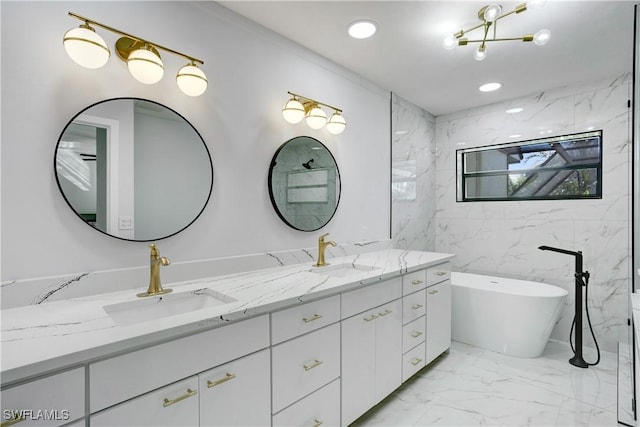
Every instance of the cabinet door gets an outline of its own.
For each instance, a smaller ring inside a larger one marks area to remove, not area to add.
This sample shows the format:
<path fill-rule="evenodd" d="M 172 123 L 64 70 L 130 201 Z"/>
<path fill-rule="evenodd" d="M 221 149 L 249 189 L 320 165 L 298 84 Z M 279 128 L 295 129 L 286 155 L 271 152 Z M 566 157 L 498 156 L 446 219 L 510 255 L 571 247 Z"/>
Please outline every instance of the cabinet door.
<path fill-rule="evenodd" d="M 165 426 L 188 427 L 199 425 L 198 385 L 198 377 L 194 376 L 167 386 L 117 405 L 91 416 L 90 423 L 91 427 L 104 426 Z"/>
<path fill-rule="evenodd" d="M 376 336 L 375 323 L 379 316 L 377 309 L 373 309 L 341 321 L 342 335 L 342 374 L 341 378 L 342 386 L 342 425 L 348 425 L 373 406 L 375 399 L 375 364 Z"/>
<path fill-rule="evenodd" d="M 377 403 L 388 395 L 398 387 L 400 387 L 402 376 L 402 300 L 398 299 L 377 309 L 378 317 L 375 322 L 376 333 L 375 344 L 375 378 L 376 382 L 375 389 L 375 399 L 374 403 Z"/>
<path fill-rule="evenodd" d="M 451 343 L 451 285 L 449 280 L 427 288 L 426 343 L 426 363 L 429 363 L 450 347 Z"/>
<path fill-rule="evenodd" d="M 61 425 L 84 416 L 85 408 L 85 382 L 84 367 L 65 372 L 2 390 L 1 396 L 2 412 L 2 426 L 16 424 L 20 426 L 45 426 L 49 427 Z"/>
<path fill-rule="evenodd" d="M 271 417 L 270 394 L 270 351 L 266 349 L 256 353 L 242 358 L 206 372 L 199 375 L 200 426 L 262 426 L 269 425 Z M 248 411 L 242 408 L 251 408 Z"/>

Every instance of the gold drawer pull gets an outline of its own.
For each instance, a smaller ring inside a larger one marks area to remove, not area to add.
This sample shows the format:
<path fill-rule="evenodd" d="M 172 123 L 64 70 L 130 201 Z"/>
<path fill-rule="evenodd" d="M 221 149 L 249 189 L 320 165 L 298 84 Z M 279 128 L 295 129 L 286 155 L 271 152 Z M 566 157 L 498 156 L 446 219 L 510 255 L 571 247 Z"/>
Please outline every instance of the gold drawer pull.
<path fill-rule="evenodd" d="M 392 313 L 392 310 L 387 309 L 383 312 L 378 313 L 380 317 L 381 316 L 382 317 Z"/>
<path fill-rule="evenodd" d="M 411 336 L 414 338 L 416 338 L 422 335 L 424 333 L 420 331 L 416 331 L 411 334 Z"/>
<path fill-rule="evenodd" d="M 373 314 L 368 317 L 364 317 L 364 320 L 367 322 L 369 322 L 376 319 L 378 316 L 375 314 Z"/>
<path fill-rule="evenodd" d="M 416 358 L 411 361 L 411 362 L 413 366 L 415 366 L 421 363 L 422 361 L 422 359 L 420 358 Z"/>
<path fill-rule="evenodd" d="M 225 377 L 218 380 L 214 381 L 207 380 L 207 387 L 210 388 L 214 387 L 231 380 L 236 378 L 235 374 L 228 373 L 227 372 Z"/>
<path fill-rule="evenodd" d="M 413 280 L 412 283 L 414 285 L 418 285 L 424 283 L 423 280 Z"/>
<path fill-rule="evenodd" d="M 439 271 L 435 273 L 436 275 L 441 276 L 447 275 L 447 272 L 445 271 Z"/>
<path fill-rule="evenodd" d="M 5 421 L 0 424 L 0 427 L 8 427 L 16 424 L 25 420 L 26 420 L 26 416 L 25 418 L 23 411 L 12 411 L 11 413 L 13 414 L 11 419 Z"/>
<path fill-rule="evenodd" d="M 316 419 L 314 421 L 313 427 L 320 427 L 323 423 L 323 421 Z"/>
<path fill-rule="evenodd" d="M 421 304 L 415 304 L 414 306 L 413 304 L 411 308 L 415 310 L 422 308 L 424 306 Z"/>
<path fill-rule="evenodd" d="M 438 293 L 438 290 L 432 290 L 428 292 L 430 293 L 428 294 L 433 295 Z"/>
<path fill-rule="evenodd" d="M 317 359 L 315 359 L 312 364 L 308 365 L 307 364 L 303 365 L 303 366 L 306 372 L 322 364 L 323 362 Z"/>
<path fill-rule="evenodd" d="M 183 395 L 171 400 L 167 398 L 164 398 L 163 407 L 167 407 L 174 404 L 193 396 L 197 394 L 197 391 L 192 389 L 188 388 L 186 393 Z"/>
<path fill-rule="evenodd" d="M 303 318 L 303 321 L 306 323 L 308 323 L 319 319 L 323 317 L 323 316 L 318 314 L 314 314 L 312 317 L 308 318 Z"/>

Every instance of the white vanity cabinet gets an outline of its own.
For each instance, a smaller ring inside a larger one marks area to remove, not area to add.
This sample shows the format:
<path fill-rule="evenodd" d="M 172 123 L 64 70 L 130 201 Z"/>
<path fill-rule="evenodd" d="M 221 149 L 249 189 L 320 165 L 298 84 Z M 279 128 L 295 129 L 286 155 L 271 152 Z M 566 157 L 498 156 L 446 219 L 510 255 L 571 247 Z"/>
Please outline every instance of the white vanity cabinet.
<path fill-rule="evenodd" d="M 431 362 L 451 346 L 451 300 L 450 263 L 447 262 L 427 269 L 427 286 L 426 343 L 426 365 Z"/>
<path fill-rule="evenodd" d="M 111 426 L 115 427 L 130 426 L 162 426 L 191 427 L 199 425 L 198 380 L 197 375 L 167 386 L 166 386 L 100 412 L 90 416 L 90 426 L 95 427 L 102 427 Z"/>
<path fill-rule="evenodd" d="M 425 356 L 426 348 L 425 344 L 426 332 L 426 322 L 427 300 L 426 295 L 427 277 L 426 270 L 415 271 L 402 276 L 403 286 L 403 332 L 402 341 L 403 345 L 402 368 L 402 382 L 404 382 L 425 366 Z"/>
<path fill-rule="evenodd" d="M 342 295 L 342 373 L 341 377 L 342 387 L 342 425 L 348 425 L 363 414 L 397 388 L 401 384 L 402 342 L 402 279 L 398 278 L 346 293 Z"/>
<path fill-rule="evenodd" d="M 270 352 L 268 348 L 244 357 L 198 375 L 199 379 L 199 392 L 200 426 L 268 426 L 271 421 L 271 415 Z"/>
<path fill-rule="evenodd" d="M 3 389 L 1 393 L 2 419 L 2 426 L 16 425 L 23 426 L 59 426 L 80 418 L 84 417 L 85 407 L 85 381 L 84 366 L 12 387 Z"/>

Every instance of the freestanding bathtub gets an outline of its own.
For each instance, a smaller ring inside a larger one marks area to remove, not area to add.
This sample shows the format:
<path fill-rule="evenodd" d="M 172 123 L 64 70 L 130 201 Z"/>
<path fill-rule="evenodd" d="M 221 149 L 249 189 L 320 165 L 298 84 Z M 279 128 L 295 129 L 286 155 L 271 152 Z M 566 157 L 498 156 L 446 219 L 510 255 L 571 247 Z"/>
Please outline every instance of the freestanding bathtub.
<path fill-rule="evenodd" d="M 514 356 L 531 358 L 541 356 L 553 328 L 559 317 L 567 291 L 556 286 L 528 281 L 465 273 L 451 272 L 452 294 L 452 339 L 461 342 Z"/>

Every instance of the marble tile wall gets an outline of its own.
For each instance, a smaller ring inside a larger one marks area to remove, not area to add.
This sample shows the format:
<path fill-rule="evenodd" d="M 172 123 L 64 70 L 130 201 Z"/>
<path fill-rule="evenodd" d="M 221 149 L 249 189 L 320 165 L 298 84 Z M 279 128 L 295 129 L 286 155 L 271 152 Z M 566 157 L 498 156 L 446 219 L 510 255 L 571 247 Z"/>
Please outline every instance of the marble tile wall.
<path fill-rule="evenodd" d="M 433 251 L 435 246 L 435 214 L 436 210 L 435 197 L 435 117 L 392 93 L 391 106 L 392 170 L 392 239 L 394 247 L 404 249 Z"/>
<path fill-rule="evenodd" d="M 545 282 L 565 287 L 569 293 L 562 315 L 552 334 L 552 338 L 567 340 L 573 316 L 574 298 L 574 257 L 537 250 L 539 245 L 548 245 L 583 252 L 585 269 L 591 272 L 588 300 L 589 312 L 600 347 L 615 352 L 619 341 L 628 341 L 628 294 L 631 277 L 631 227 L 630 204 L 631 166 L 630 109 L 627 104 L 631 96 L 631 74 L 627 74 L 608 80 L 560 89 L 485 107 L 437 117 L 435 128 L 436 153 L 435 184 L 435 251 L 455 253 L 454 270 L 489 274 Z M 495 202 L 456 203 L 456 150 L 460 149 L 592 130 L 603 129 L 603 199 L 594 200 Z M 525 108 L 520 114 L 506 114 L 505 110 L 515 106 Z M 585 345 L 593 346 L 589 331 L 584 329 Z"/>

